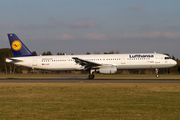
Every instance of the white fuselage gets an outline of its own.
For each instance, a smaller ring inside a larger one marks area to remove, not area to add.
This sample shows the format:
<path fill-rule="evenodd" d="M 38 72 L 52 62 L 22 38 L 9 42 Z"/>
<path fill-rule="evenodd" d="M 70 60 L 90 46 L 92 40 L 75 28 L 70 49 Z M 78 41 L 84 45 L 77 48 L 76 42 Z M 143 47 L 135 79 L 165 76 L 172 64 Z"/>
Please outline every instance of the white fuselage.
<path fill-rule="evenodd" d="M 78 64 L 77 64 L 73 58 L 73 57 L 77 57 L 84 60 L 89 61 L 96 63 L 107 65 L 112 65 L 117 66 L 117 69 L 147 69 L 162 68 L 166 68 L 175 66 L 177 64 L 175 60 L 170 59 L 167 55 L 154 53 L 140 54 L 142 53 L 138 53 L 134 54 L 106 54 L 86 55 L 66 55 L 46 56 L 36 56 L 22 57 L 18 57 L 14 58 L 20 61 L 16 62 L 11 61 L 13 60 L 8 59 L 5 61 L 9 62 L 14 63 L 14 64 L 23 66 L 30 67 L 34 69 L 56 70 L 82 70 L 83 68 L 84 67 Z"/>

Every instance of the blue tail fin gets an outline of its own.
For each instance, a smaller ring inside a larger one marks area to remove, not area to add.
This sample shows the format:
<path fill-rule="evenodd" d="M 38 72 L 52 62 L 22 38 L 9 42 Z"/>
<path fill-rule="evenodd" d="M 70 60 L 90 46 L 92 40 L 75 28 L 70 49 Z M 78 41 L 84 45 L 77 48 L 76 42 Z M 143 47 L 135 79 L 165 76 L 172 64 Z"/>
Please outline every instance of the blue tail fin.
<path fill-rule="evenodd" d="M 18 57 L 31 56 L 36 56 L 30 52 L 30 51 L 23 43 L 15 34 L 8 34 L 8 36 L 10 44 L 11 49 L 14 57 Z"/>

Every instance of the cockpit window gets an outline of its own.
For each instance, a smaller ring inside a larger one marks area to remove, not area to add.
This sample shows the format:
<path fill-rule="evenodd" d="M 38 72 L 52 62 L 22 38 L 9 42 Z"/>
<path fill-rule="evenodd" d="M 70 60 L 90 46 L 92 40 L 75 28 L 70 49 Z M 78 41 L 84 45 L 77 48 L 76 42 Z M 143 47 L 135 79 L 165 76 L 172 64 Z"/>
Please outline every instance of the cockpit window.
<path fill-rule="evenodd" d="M 171 57 L 165 57 L 165 59 L 171 59 Z"/>

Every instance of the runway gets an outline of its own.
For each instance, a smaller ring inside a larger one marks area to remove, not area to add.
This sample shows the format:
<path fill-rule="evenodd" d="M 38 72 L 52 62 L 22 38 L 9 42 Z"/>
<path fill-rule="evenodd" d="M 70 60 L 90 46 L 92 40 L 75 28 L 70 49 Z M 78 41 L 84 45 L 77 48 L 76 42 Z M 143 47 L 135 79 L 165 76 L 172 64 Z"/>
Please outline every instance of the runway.
<path fill-rule="evenodd" d="M 3 82 L 11 82 L 15 83 L 22 82 L 29 83 L 33 82 L 40 83 L 51 83 L 55 82 L 66 83 L 180 83 L 180 79 L 95 79 L 91 80 L 87 79 L 18 79 L 10 78 L 8 79 L 0 79 L 0 83 Z"/>

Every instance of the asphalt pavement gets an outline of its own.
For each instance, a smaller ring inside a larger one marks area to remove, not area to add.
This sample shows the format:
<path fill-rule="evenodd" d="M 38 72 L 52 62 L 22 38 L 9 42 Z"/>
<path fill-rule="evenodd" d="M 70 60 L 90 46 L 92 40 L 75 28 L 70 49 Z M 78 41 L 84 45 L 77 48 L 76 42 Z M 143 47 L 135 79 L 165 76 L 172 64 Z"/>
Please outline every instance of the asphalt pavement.
<path fill-rule="evenodd" d="M 23 82 L 33 82 L 46 83 L 44 82 L 51 83 L 55 82 L 70 83 L 180 83 L 180 79 L 95 79 L 91 80 L 87 79 L 67 79 L 69 78 L 65 79 L 20 79 L 10 78 L 8 79 L 0 79 L 0 82 L 16 82 L 14 83 Z"/>

